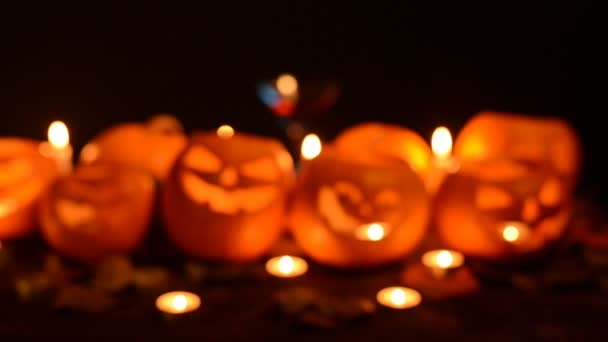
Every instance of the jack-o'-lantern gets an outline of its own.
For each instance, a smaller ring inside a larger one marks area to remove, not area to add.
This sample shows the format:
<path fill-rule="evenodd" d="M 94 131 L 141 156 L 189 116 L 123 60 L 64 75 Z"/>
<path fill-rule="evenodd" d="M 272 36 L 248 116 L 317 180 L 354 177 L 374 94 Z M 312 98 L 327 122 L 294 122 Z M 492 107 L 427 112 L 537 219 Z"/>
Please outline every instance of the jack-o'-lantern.
<path fill-rule="evenodd" d="M 394 158 L 379 157 L 372 153 L 363 153 L 352 150 L 347 153 L 345 149 L 330 145 L 325 147 L 321 154 L 303 165 L 294 193 L 289 219 L 289 225 L 295 239 L 306 253 L 319 263 L 341 268 L 371 267 L 394 261 L 413 251 L 423 237 L 427 226 L 430 208 L 430 200 L 422 180 L 407 164 Z"/>
<path fill-rule="evenodd" d="M 145 237 L 152 213 L 155 195 L 155 184 L 152 175 L 142 170 L 121 164 L 97 163 L 92 165 L 81 165 L 71 174 L 58 179 L 41 198 L 39 205 L 38 216 L 44 238 L 50 246 L 66 256 L 83 261 L 95 261 L 107 255 L 118 253 L 128 253 L 134 250 Z"/>
<path fill-rule="evenodd" d="M 39 152 L 40 143 L 31 140 L 16 138 L 1 138 L 0 143 L 0 239 L 8 239 L 24 237 L 35 229 L 35 205 L 40 195 L 58 174 L 55 161 L 42 156 Z"/>
<path fill-rule="evenodd" d="M 175 164 L 162 196 L 162 211 L 168 236 L 184 252 L 195 257 L 223 261 L 245 261 L 257 258 L 269 250 L 281 233 L 288 192 L 294 177 L 293 160 L 281 143 L 273 139 L 236 132 L 229 126 L 223 126 L 216 132 L 203 132 L 193 134 L 190 142 Z"/>
<path fill-rule="evenodd" d="M 175 160 L 186 144 L 187 140 L 180 123 L 177 119 L 169 115 L 160 115 L 152 117 L 147 123 L 123 123 L 113 127 L 101 133 L 83 148 L 80 157 L 80 162 L 86 164 L 97 162 L 107 162 L 120 163 L 141 168 L 150 172 L 160 180 L 165 180 Z"/>
<path fill-rule="evenodd" d="M 432 166 L 432 152 L 427 142 L 417 133 L 409 129 L 394 125 L 374 122 L 369 122 L 356 125 L 345 130 L 334 140 L 333 145 L 338 149 L 343 150 L 348 153 L 365 153 L 380 158 L 395 158 L 405 162 L 424 179 L 431 173 Z"/>
<path fill-rule="evenodd" d="M 463 164 L 460 172 L 448 175 L 435 198 L 435 217 L 439 236 L 449 247 L 474 257 L 506 261 L 529 256 L 541 251 L 562 237 L 565 232 L 572 213 L 571 195 L 573 191 L 572 183 L 553 169 L 545 165 L 506 159 L 494 159 Z"/>
<path fill-rule="evenodd" d="M 454 155 L 462 162 L 502 158 L 508 158 L 546 165 L 553 168 L 569 182 L 577 182 L 581 161 L 581 151 L 580 142 L 576 133 L 566 122 L 556 118 L 534 117 L 520 114 L 489 112 L 481 112 L 472 118 L 463 128 L 456 139 L 454 147 Z"/>

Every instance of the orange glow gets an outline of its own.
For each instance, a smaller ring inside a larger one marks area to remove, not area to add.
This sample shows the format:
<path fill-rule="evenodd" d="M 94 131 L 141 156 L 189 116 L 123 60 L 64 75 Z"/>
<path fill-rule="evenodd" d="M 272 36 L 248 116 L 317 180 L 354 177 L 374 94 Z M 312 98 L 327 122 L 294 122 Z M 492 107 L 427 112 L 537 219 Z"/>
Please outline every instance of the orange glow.
<path fill-rule="evenodd" d="M 395 309 L 403 309 L 412 308 L 420 304 L 422 300 L 422 298 L 419 292 L 415 290 L 409 288 L 401 287 L 389 287 L 381 290 L 377 293 L 377 301 L 381 304 L 388 307 Z"/>
<path fill-rule="evenodd" d="M 442 126 L 437 128 L 436 128 L 432 135 L 431 142 L 431 146 L 433 154 L 438 158 L 444 159 L 450 157 L 452 150 L 452 137 L 450 131 L 446 127 Z"/>
<path fill-rule="evenodd" d="M 355 231 L 355 235 L 358 239 L 362 240 L 373 241 L 379 241 L 385 238 L 386 232 L 383 224 L 375 223 L 370 223 L 372 224 L 367 224 L 360 227 Z"/>
<path fill-rule="evenodd" d="M 293 75 L 289 74 L 282 74 L 277 78 L 276 83 L 276 87 L 279 93 L 283 96 L 289 97 L 297 94 L 298 90 L 298 84 L 297 80 Z"/>
<path fill-rule="evenodd" d="M 220 138 L 227 139 L 232 138 L 230 137 L 234 136 L 235 131 L 234 130 L 230 125 L 221 125 L 217 130 L 217 134 Z"/>
<path fill-rule="evenodd" d="M 66 148 L 69 144 L 70 140 L 69 133 L 67 126 L 61 121 L 54 121 L 49 127 L 47 135 L 49 141 L 53 148 L 60 149 Z"/>
<path fill-rule="evenodd" d="M 322 144 L 319 137 L 315 134 L 309 134 L 305 136 L 302 142 L 301 149 L 301 155 L 303 159 L 307 160 L 311 160 L 317 157 L 321 153 L 322 149 Z"/>
<path fill-rule="evenodd" d="M 306 273 L 308 269 L 308 265 L 304 259 L 297 257 L 285 255 L 283 256 L 275 257 L 270 259 L 266 264 L 266 269 L 269 274 L 279 277 L 286 278 L 296 277 L 302 275 Z"/>
<path fill-rule="evenodd" d="M 157 309 L 163 312 L 173 314 L 181 314 L 197 310 L 200 306 L 201 302 L 200 297 L 193 293 L 180 291 L 175 291 L 166 293 L 158 297 L 156 301 L 156 305 Z"/>

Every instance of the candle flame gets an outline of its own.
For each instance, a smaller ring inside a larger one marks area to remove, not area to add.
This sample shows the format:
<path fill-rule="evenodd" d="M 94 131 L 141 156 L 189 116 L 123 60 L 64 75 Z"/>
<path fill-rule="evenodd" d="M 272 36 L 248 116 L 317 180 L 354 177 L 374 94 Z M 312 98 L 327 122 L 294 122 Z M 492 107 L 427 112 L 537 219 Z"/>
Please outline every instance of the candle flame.
<path fill-rule="evenodd" d="M 315 134 L 309 134 L 304 137 L 302 142 L 301 149 L 301 156 L 306 160 L 311 160 L 317 157 L 321 153 L 322 149 L 322 145 L 319 137 Z"/>
<path fill-rule="evenodd" d="M 278 92 L 283 96 L 293 96 L 297 94 L 298 88 L 298 84 L 297 80 L 293 75 L 289 74 L 282 74 L 277 78 L 275 86 L 276 86 Z"/>
<path fill-rule="evenodd" d="M 445 126 L 440 126 L 434 130 L 431 139 L 431 145 L 434 155 L 440 158 L 444 158 L 449 157 L 452 151 L 452 137 L 449 130 Z"/>
<path fill-rule="evenodd" d="M 441 268 L 449 268 L 452 264 L 454 260 L 453 256 L 450 252 L 446 250 L 443 250 L 438 253 L 436 257 L 436 261 L 437 265 Z"/>
<path fill-rule="evenodd" d="M 373 223 L 360 226 L 355 232 L 356 237 L 361 240 L 378 241 L 382 240 L 386 234 L 385 229 L 383 225 L 379 223 Z"/>
<path fill-rule="evenodd" d="M 225 139 L 231 138 L 234 134 L 235 133 L 233 127 L 232 127 L 229 125 L 221 125 L 217 130 L 217 132 L 216 132 L 219 137 Z"/>
<path fill-rule="evenodd" d="M 404 290 L 400 288 L 395 288 L 390 295 L 390 299 L 392 303 L 398 306 L 404 305 L 407 299 L 406 294 Z"/>
<path fill-rule="evenodd" d="M 182 311 L 185 309 L 186 309 L 188 303 L 187 299 L 184 295 L 180 294 L 178 295 L 176 295 L 173 300 L 172 303 L 173 308 L 178 311 Z"/>
<path fill-rule="evenodd" d="M 293 258 L 289 256 L 284 256 L 279 259 L 278 264 L 278 270 L 283 274 L 288 274 L 292 273 L 295 267 L 295 264 Z"/>
<path fill-rule="evenodd" d="M 507 225 L 502 232 L 503 239 L 509 242 L 513 242 L 517 241 L 520 237 L 520 231 L 516 226 L 512 225 Z"/>
<path fill-rule="evenodd" d="M 48 139 L 52 147 L 60 149 L 64 148 L 68 146 L 70 141 L 68 127 L 61 121 L 53 121 L 49 127 L 48 132 Z"/>

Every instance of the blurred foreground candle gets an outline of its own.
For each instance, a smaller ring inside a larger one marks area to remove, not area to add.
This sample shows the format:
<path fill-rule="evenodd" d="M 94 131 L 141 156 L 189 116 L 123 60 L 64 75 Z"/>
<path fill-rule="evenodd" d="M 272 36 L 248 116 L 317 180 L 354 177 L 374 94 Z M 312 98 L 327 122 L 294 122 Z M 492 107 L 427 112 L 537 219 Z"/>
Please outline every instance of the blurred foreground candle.
<path fill-rule="evenodd" d="M 216 132 L 218 136 L 219 137 L 223 139 L 228 139 L 235 135 L 233 134 L 235 133 L 233 127 L 229 125 L 221 125 L 217 130 Z"/>
<path fill-rule="evenodd" d="M 72 159 L 73 149 L 70 143 L 69 131 L 66 125 L 61 121 L 53 121 L 47 130 L 48 142 L 41 144 L 41 153 L 45 156 L 52 158 L 56 161 L 58 170 L 60 174 L 66 174 L 72 171 Z"/>
<path fill-rule="evenodd" d="M 164 294 L 158 297 L 156 301 L 156 306 L 158 310 L 164 313 L 177 315 L 192 312 L 196 310 L 200 307 L 201 303 L 200 297 L 193 293 L 181 291 L 172 291 Z"/>
<path fill-rule="evenodd" d="M 422 256 L 422 262 L 425 266 L 429 268 L 434 276 L 438 278 L 444 278 L 448 270 L 457 268 L 463 265 L 464 261 L 464 257 L 463 254 L 455 251 L 445 250 L 435 250 L 427 252 Z"/>
<path fill-rule="evenodd" d="M 268 273 L 277 277 L 288 278 L 297 277 L 306 273 L 308 269 L 308 263 L 303 259 L 298 257 L 285 255 L 284 256 L 274 257 L 267 261 L 266 265 L 266 269 Z"/>
<path fill-rule="evenodd" d="M 506 222 L 500 229 L 500 233 L 504 241 L 514 245 L 520 244 L 525 242 L 528 237 L 529 233 L 529 229 L 526 224 L 519 222 Z"/>
<path fill-rule="evenodd" d="M 275 86 L 280 95 L 286 98 L 293 99 L 297 98 L 298 94 L 298 82 L 296 78 L 290 74 L 286 73 L 279 76 L 276 80 Z"/>
<path fill-rule="evenodd" d="M 408 288 L 404 287 L 388 287 L 381 290 L 377 293 L 377 301 L 382 305 L 395 309 L 406 309 L 415 307 L 419 305 L 422 301 L 422 297 L 419 292 L 413 289 Z"/>

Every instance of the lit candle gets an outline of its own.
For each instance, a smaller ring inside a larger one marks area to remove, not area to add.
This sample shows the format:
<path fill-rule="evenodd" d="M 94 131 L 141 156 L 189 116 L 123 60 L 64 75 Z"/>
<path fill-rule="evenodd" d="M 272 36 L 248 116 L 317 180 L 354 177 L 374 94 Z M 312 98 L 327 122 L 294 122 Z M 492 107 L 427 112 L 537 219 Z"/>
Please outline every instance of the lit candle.
<path fill-rule="evenodd" d="M 315 134 L 308 134 L 303 138 L 301 146 L 301 158 L 305 160 L 311 160 L 317 157 L 321 153 L 322 149 L 322 144 L 320 138 Z"/>
<path fill-rule="evenodd" d="M 228 139 L 234 136 L 235 132 L 233 128 L 229 125 L 221 125 L 217 130 L 216 132 L 219 138 Z"/>
<path fill-rule="evenodd" d="M 45 156 L 56 160 L 58 171 L 62 174 L 68 174 L 72 169 L 72 159 L 73 149 L 70 143 L 69 131 L 66 125 L 60 121 L 53 121 L 47 130 L 48 142 L 41 144 L 40 149 L 41 153 Z"/>
<path fill-rule="evenodd" d="M 436 278 L 444 278 L 448 270 L 457 268 L 463 265 L 464 261 L 464 257 L 462 253 L 454 251 L 446 250 L 435 250 L 424 253 L 422 257 L 422 262 L 432 273 Z"/>
<path fill-rule="evenodd" d="M 308 269 L 308 264 L 304 259 L 297 257 L 285 255 L 284 256 L 274 257 L 267 261 L 266 265 L 266 269 L 268 273 L 277 277 L 286 278 L 291 278 L 300 276 L 306 273 Z"/>
<path fill-rule="evenodd" d="M 453 143 L 450 131 L 445 126 L 440 126 L 435 129 L 431 138 L 431 147 L 433 154 L 436 167 L 447 172 L 453 172 L 457 170 L 458 165 L 452 154 L 452 149 Z"/>
<path fill-rule="evenodd" d="M 397 309 L 406 309 L 415 307 L 421 303 L 422 299 L 421 294 L 417 291 L 413 289 L 404 287 L 388 287 L 381 290 L 377 293 L 377 300 L 380 304 L 390 308 Z"/>
<path fill-rule="evenodd" d="M 372 224 L 367 224 L 359 226 L 355 231 L 355 237 L 360 240 L 367 241 L 378 241 L 383 240 L 387 233 L 388 233 L 387 228 L 388 225 L 380 223 L 370 223 Z"/>
<path fill-rule="evenodd" d="M 530 232 L 526 224 L 519 222 L 508 222 L 503 224 L 499 230 L 503 240 L 510 244 L 515 245 L 525 242 Z"/>
<path fill-rule="evenodd" d="M 182 314 L 194 311 L 198 309 L 201 305 L 201 301 L 199 296 L 193 293 L 181 291 L 172 291 L 164 294 L 158 297 L 156 301 L 156 306 L 158 310 L 164 313 L 171 314 Z"/>

